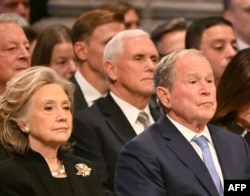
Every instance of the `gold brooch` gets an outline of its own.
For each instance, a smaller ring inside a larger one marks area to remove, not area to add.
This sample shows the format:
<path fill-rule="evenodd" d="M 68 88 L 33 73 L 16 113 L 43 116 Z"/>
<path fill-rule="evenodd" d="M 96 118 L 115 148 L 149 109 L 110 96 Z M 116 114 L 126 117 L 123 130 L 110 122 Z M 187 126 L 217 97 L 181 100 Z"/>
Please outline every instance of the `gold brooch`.
<path fill-rule="evenodd" d="M 78 163 L 80 164 L 76 164 L 75 167 L 78 171 L 76 174 L 77 175 L 82 175 L 84 177 L 89 176 L 91 172 L 92 169 L 87 166 L 87 165 L 83 163 Z"/>

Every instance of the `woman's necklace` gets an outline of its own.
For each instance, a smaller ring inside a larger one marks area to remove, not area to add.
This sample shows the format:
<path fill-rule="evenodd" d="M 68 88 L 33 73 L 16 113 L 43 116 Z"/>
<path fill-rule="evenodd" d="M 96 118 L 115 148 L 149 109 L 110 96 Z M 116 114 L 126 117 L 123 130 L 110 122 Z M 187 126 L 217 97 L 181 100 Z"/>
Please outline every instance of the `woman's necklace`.
<path fill-rule="evenodd" d="M 59 177 L 66 176 L 66 173 L 65 168 L 62 162 L 60 165 L 60 166 L 56 171 L 52 171 L 51 173 L 53 177 Z"/>

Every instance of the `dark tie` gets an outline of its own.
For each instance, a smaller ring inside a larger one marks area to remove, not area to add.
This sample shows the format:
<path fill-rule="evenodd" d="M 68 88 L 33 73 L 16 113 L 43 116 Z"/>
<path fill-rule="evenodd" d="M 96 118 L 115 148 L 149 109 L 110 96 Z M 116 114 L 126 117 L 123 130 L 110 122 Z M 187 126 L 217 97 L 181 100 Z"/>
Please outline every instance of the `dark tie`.
<path fill-rule="evenodd" d="M 201 148 L 204 161 L 204 162 L 217 189 L 220 196 L 223 196 L 223 189 L 220 180 L 219 176 L 215 168 L 211 153 L 209 149 L 209 148 L 206 137 L 204 136 L 201 136 L 193 138 L 193 141 Z"/>
<path fill-rule="evenodd" d="M 146 129 L 149 125 L 150 124 L 149 117 L 146 112 L 143 111 L 139 113 L 137 120 L 139 122 L 143 125 L 144 129 Z"/>

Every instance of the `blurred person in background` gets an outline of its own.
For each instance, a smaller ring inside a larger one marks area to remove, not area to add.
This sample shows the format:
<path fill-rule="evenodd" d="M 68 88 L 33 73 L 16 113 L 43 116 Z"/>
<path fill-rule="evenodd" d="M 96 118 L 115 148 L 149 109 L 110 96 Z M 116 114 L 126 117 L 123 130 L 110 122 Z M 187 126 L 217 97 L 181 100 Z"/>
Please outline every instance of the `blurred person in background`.
<path fill-rule="evenodd" d="M 73 77 L 69 80 L 74 84 L 76 88 L 74 95 L 74 112 L 79 110 L 90 106 L 98 99 L 105 96 L 109 90 L 109 84 L 107 78 L 105 74 L 102 60 L 104 48 L 109 41 L 113 37 L 119 32 L 125 29 L 124 24 L 124 17 L 122 14 L 109 11 L 110 10 L 102 10 L 97 9 L 84 13 L 78 18 L 76 20 L 72 28 L 72 39 L 74 50 L 76 57 L 77 70 Z"/>
<path fill-rule="evenodd" d="M 30 8 L 29 1 L 31 0 L 1 0 L 0 3 L 0 13 L 15 13 L 21 15 L 23 17 L 29 22 L 30 16 Z"/>
<path fill-rule="evenodd" d="M 47 66 L 53 69 L 61 76 L 66 79 L 70 79 L 74 74 L 76 70 L 75 57 L 71 37 L 71 29 L 63 25 L 57 24 L 59 25 L 54 25 L 46 28 L 38 37 L 33 52 L 32 56 L 31 61 L 32 66 L 40 65 Z"/>
<path fill-rule="evenodd" d="M 231 23 L 220 16 L 211 16 L 213 17 L 208 17 L 196 19 L 192 21 L 188 28 L 186 33 L 185 44 L 186 49 L 192 48 L 203 51 L 206 57 L 210 60 L 214 74 L 215 80 L 215 85 L 217 86 L 222 75 L 224 71 L 231 59 L 235 56 L 237 52 L 236 37 L 233 30 Z"/>
<path fill-rule="evenodd" d="M 155 44 L 159 53 L 160 57 L 162 57 L 175 50 L 180 49 L 184 49 L 185 47 L 185 41 L 186 31 L 188 27 L 188 21 L 187 21 L 183 18 L 175 18 L 171 20 L 163 23 L 157 26 L 151 33 L 151 38 Z"/>
<path fill-rule="evenodd" d="M 240 50 L 231 61 L 225 70 L 222 76 L 219 84 L 217 90 L 217 109 L 211 123 L 220 126 L 232 132 L 239 134 L 246 139 L 250 146 L 250 48 Z"/>
<path fill-rule="evenodd" d="M 138 10 L 131 4 L 126 1 L 110 1 L 108 2 L 103 4 L 96 8 L 99 9 L 104 9 L 109 10 L 115 12 L 122 13 L 120 14 L 124 15 L 124 20 L 125 28 L 128 29 L 134 29 L 139 28 L 140 24 L 140 15 Z"/>
<path fill-rule="evenodd" d="M 250 47 L 250 27 L 249 23 L 250 19 L 250 10 L 249 12 L 250 6 L 250 0 L 223 0 L 224 12 L 224 17 L 232 23 L 234 31 L 236 35 L 237 39 L 237 46 L 239 50 L 241 50 Z"/>

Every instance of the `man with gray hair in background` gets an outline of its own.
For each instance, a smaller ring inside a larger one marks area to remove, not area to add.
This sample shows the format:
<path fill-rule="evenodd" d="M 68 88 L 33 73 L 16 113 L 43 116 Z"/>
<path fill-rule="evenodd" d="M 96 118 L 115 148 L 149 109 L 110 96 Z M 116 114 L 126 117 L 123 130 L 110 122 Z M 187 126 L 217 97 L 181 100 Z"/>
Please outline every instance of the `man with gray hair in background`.
<path fill-rule="evenodd" d="M 11 13 L 2 13 L 0 16 L 0 71 L 1 69 L 0 76 L 0 96 L 5 90 L 5 86 L 8 80 L 13 77 L 17 73 L 26 69 L 30 67 L 30 61 L 29 46 L 30 48 L 29 42 L 21 26 L 23 22 L 19 15 Z"/>
<path fill-rule="evenodd" d="M 19 15 L 11 13 L 2 13 L 0 16 L 0 98 L 1 100 L 1 95 L 5 92 L 6 84 L 13 76 L 22 71 L 30 67 L 30 61 L 29 46 L 30 48 L 29 42 L 21 26 L 23 20 L 21 19 Z M 9 156 L 2 147 L 0 144 L 0 160 L 6 159 Z"/>

